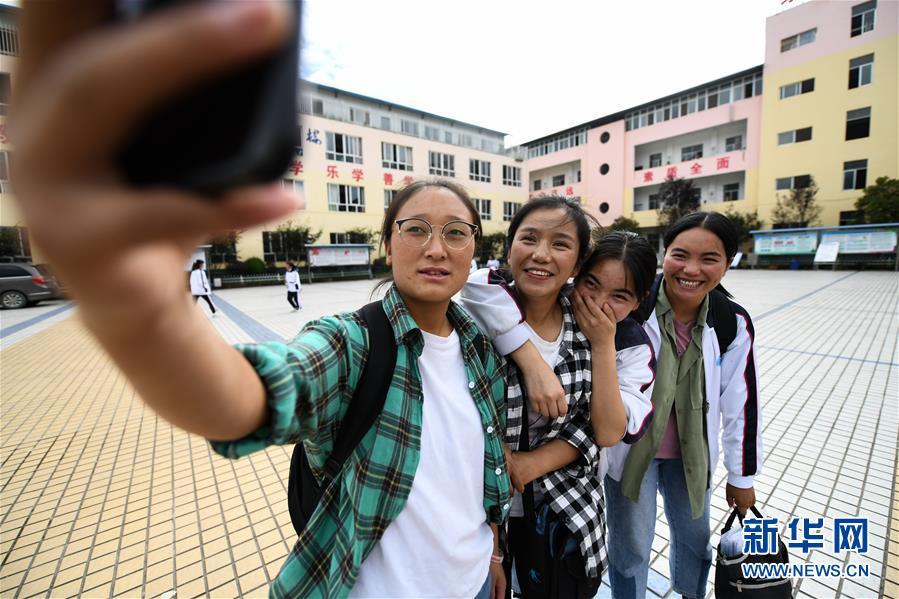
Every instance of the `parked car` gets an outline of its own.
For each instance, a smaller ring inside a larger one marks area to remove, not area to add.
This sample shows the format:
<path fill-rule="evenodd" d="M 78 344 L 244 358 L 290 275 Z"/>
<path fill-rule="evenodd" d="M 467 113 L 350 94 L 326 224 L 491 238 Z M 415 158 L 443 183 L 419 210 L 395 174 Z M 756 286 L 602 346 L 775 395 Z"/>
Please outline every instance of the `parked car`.
<path fill-rule="evenodd" d="M 15 309 L 33 305 L 43 300 L 55 299 L 61 297 L 59 285 L 54 277 L 44 268 L 28 263 L 2 263 L 0 267 L 0 307 L 8 309 Z"/>

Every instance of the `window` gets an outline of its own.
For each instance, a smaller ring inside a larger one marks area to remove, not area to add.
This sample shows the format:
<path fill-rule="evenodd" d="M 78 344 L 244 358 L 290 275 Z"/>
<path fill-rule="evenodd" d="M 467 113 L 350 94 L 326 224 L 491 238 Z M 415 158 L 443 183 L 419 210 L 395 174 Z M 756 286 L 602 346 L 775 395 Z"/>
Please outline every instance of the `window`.
<path fill-rule="evenodd" d="M 396 190 L 384 189 L 384 207 L 386 211 L 392 202 L 396 194 Z"/>
<path fill-rule="evenodd" d="M 804 45 L 814 42 L 816 37 L 816 28 L 782 39 L 781 42 L 781 52 L 785 52 Z"/>
<path fill-rule="evenodd" d="M 863 224 L 863 211 L 851 210 L 853 211 L 840 211 L 839 216 L 839 226 L 842 226 L 858 224 Z"/>
<path fill-rule="evenodd" d="M 0 73 L 0 115 L 6 115 L 8 111 L 8 107 L 10 102 L 11 92 L 10 75 L 7 73 Z"/>
<path fill-rule="evenodd" d="M 656 153 L 649 156 L 649 167 L 652 168 L 661 166 L 662 162 L 662 153 Z"/>
<path fill-rule="evenodd" d="M 791 177 L 779 178 L 776 181 L 776 190 L 780 190 L 801 189 L 809 187 L 811 183 L 811 176 L 806 174 L 807 175 L 800 175 Z"/>
<path fill-rule="evenodd" d="M 657 193 L 648 195 L 648 209 L 655 210 L 659 208 L 660 204 L 660 194 Z"/>
<path fill-rule="evenodd" d="M 329 234 L 330 242 L 332 244 L 345 244 L 350 243 L 349 238 L 349 234 L 344 232 L 333 232 Z"/>
<path fill-rule="evenodd" d="M 868 137 L 870 134 L 871 107 L 861 108 L 861 109 L 853 110 L 847 112 L 846 130 L 845 139 L 850 140 Z"/>
<path fill-rule="evenodd" d="M 380 120 L 381 122 L 381 128 L 385 130 L 390 131 L 392 126 L 390 118 L 385 116 L 381 116 Z"/>
<path fill-rule="evenodd" d="M 348 185 L 332 184 L 328 184 L 328 206 L 330 211 L 345 212 L 364 212 L 365 208 L 364 203 L 364 189 L 361 187 Z"/>
<path fill-rule="evenodd" d="M 852 89 L 863 86 L 868 85 L 872 82 L 874 54 L 869 54 L 864 56 L 856 58 L 850 60 L 849 67 L 849 81 L 848 88 Z"/>
<path fill-rule="evenodd" d="M 726 138 L 725 143 L 725 152 L 730 152 L 743 150 L 743 142 L 742 135 L 735 136 Z"/>
<path fill-rule="evenodd" d="M 540 179 L 535 179 L 532 183 L 532 190 L 534 191 L 538 191 L 542 189 L 542 180 Z"/>
<path fill-rule="evenodd" d="M 521 204 L 513 202 L 503 202 L 503 221 L 508 222 L 512 220 L 514 216 L 520 208 Z"/>
<path fill-rule="evenodd" d="M 291 179 L 281 179 L 281 185 L 282 189 L 286 190 L 291 191 L 296 195 L 302 197 L 304 192 L 304 182 L 299 180 Z"/>
<path fill-rule="evenodd" d="M 852 9 L 850 36 L 854 37 L 874 29 L 876 6 L 876 0 L 872 0 L 855 6 Z"/>
<path fill-rule="evenodd" d="M 454 156 L 449 154 L 429 151 L 429 174 L 440 176 L 455 177 L 454 160 Z"/>
<path fill-rule="evenodd" d="M 511 186 L 519 187 L 522 185 L 521 174 L 521 168 L 507 165 L 503 165 L 503 184 Z"/>
<path fill-rule="evenodd" d="M 682 148 L 682 156 L 681 161 L 687 161 L 697 159 L 703 157 L 703 147 L 702 143 L 697 145 L 687 146 Z"/>
<path fill-rule="evenodd" d="M 489 182 L 491 181 L 490 162 L 476 159 L 470 159 L 469 164 L 469 179 L 476 181 Z"/>
<path fill-rule="evenodd" d="M 581 170 L 577 170 L 576 175 L 576 182 L 580 183 L 581 181 Z"/>
<path fill-rule="evenodd" d="M 486 220 L 491 220 L 491 199 L 483 199 L 475 198 L 474 200 L 476 208 L 481 219 Z"/>
<path fill-rule="evenodd" d="M 418 136 L 418 123 L 413 121 L 405 120 L 401 119 L 401 132 L 409 135 Z"/>
<path fill-rule="evenodd" d="M 734 201 L 739 199 L 740 186 L 739 182 L 724 184 L 723 189 L 723 201 Z"/>
<path fill-rule="evenodd" d="M 564 186 L 565 184 L 565 175 L 563 174 L 561 175 L 556 175 L 552 177 L 552 185 L 553 187 Z"/>
<path fill-rule="evenodd" d="M 812 140 L 812 127 L 808 127 L 799 129 L 778 133 L 778 145 L 783 145 L 793 143 L 797 143 Z"/>
<path fill-rule="evenodd" d="M 467 134 L 459 134 L 458 138 L 459 144 L 469 148 L 473 146 L 472 136 Z"/>
<path fill-rule="evenodd" d="M 444 134 L 444 139 L 445 143 L 450 144 L 454 143 L 453 142 L 453 133 L 449 131 L 445 131 Z"/>
<path fill-rule="evenodd" d="M 312 111 L 314 115 L 323 115 L 323 100 L 312 100 Z"/>
<path fill-rule="evenodd" d="M 357 137 L 338 133 L 326 132 L 326 159 L 352 163 L 362 163 L 362 141 L 360 137 Z"/>
<path fill-rule="evenodd" d="M 349 108 L 350 121 L 358 124 L 369 125 L 370 123 L 370 113 L 356 108 Z"/>
<path fill-rule="evenodd" d="M 861 160 L 844 162 L 843 186 L 843 190 L 855 190 L 866 188 L 867 171 L 867 160 Z"/>
<path fill-rule="evenodd" d="M 804 80 L 784 85 L 780 87 L 780 98 L 783 99 L 802 94 L 814 92 L 815 82 L 814 78 Z"/>
<path fill-rule="evenodd" d="M 413 170 L 412 151 L 411 147 L 390 143 L 382 142 L 382 164 L 383 168 L 409 171 Z"/>
<path fill-rule="evenodd" d="M 27 228 L 23 227 L 9 226 L 2 226 L 0 229 L 0 239 L 2 239 L 2 248 L 0 251 L 4 256 L 23 257 L 31 259 L 31 253 L 28 235 Z M 20 268 L 10 265 L 0 267 L 0 269 L 7 271 Z M 19 276 L 19 274 L 8 274 L 4 271 L 0 276 Z M 30 273 L 22 273 L 30 277 Z"/>
<path fill-rule="evenodd" d="M 424 128 L 424 134 L 426 139 L 433 140 L 439 140 L 439 135 L 440 131 L 435 127 L 426 125 Z"/>
<path fill-rule="evenodd" d="M 9 174 L 10 170 L 10 164 L 12 160 L 12 151 L 0 151 L 0 193 L 11 193 L 12 189 L 11 187 Z"/>

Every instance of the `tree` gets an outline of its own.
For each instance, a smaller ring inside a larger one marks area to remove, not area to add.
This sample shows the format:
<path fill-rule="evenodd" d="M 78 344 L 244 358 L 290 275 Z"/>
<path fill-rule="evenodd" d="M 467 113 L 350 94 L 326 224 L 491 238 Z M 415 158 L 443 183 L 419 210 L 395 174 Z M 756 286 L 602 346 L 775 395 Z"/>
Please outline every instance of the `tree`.
<path fill-rule="evenodd" d="M 295 225 L 292 220 L 288 221 L 278 226 L 275 231 L 279 234 L 281 246 L 281 253 L 284 253 L 286 261 L 293 261 L 299 263 L 303 263 L 307 261 L 307 250 L 306 246 L 314 243 L 321 236 L 322 231 L 313 232 L 310 226 L 306 225 Z"/>
<path fill-rule="evenodd" d="M 209 251 L 209 255 L 211 264 L 207 266 L 211 268 L 213 264 L 225 264 L 237 261 L 237 254 L 236 245 L 241 237 L 242 231 L 232 230 L 208 241 L 211 245 Z"/>
<path fill-rule="evenodd" d="M 875 184 L 865 188 L 863 194 L 856 202 L 856 209 L 861 212 L 862 223 L 892 223 L 899 222 L 899 180 L 883 176 L 877 178 Z"/>
<path fill-rule="evenodd" d="M 752 212 L 742 213 L 734 210 L 733 206 L 729 206 L 723 214 L 731 220 L 737 230 L 740 248 L 745 251 L 747 249 L 752 238 L 750 231 L 760 229 L 764 226 L 764 222 L 758 218 L 757 212 Z"/>
<path fill-rule="evenodd" d="M 639 233 L 639 223 L 635 220 L 622 215 L 615 219 L 608 228 L 610 230 L 614 230 L 629 231 Z"/>
<path fill-rule="evenodd" d="M 817 223 L 821 210 L 815 201 L 818 189 L 813 177 L 810 176 L 807 187 L 794 188 L 787 194 L 778 196 L 777 203 L 772 213 L 772 220 L 774 228 L 799 228 L 811 226 Z"/>
<path fill-rule="evenodd" d="M 501 260 L 506 251 L 507 239 L 507 234 L 503 231 L 482 236 L 478 247 L 476 253 L 479 265 L 483 266 L 491 256 Z"/>
<path fill-rule="evenodd" d="M 700 209 L 700 189 L 695 186 L 691 180 L 681 178 L 667 177 L 659 190 L 659 201 L 658 216 L 659 224 L 664 230 L 685 215 L 695 212 Z"/>
<path fill-rule="evenodd" d="M 349 243 L 374 245 L 379 236 L 373 229 L 364 227 L 357 227 L 346 231 Z"/>

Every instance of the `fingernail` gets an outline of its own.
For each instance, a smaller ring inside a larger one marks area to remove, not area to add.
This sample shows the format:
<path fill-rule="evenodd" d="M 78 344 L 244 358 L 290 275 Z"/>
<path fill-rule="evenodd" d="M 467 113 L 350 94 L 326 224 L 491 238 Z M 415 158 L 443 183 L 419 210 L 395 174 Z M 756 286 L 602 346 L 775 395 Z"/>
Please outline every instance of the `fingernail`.
<path fill-rule="evenodd" d="M 293 5 L 287 0 L 255 0 L 251 1 L 227 2 L 217 3 L 216 10 L 220 10 L 218 16 L 223 26 L 246 32 L 257 32 L 261 30 L 280 29 L 288 29 L 290 22 L 289 17 L 294 14 Z"/>

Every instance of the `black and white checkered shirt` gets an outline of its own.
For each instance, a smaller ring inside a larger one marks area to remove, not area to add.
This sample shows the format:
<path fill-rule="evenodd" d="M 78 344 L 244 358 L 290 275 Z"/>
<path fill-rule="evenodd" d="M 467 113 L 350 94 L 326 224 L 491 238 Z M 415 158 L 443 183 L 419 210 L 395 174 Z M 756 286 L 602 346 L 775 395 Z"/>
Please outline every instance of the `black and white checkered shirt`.
<path fill-rule="evenodd" d="M 561 294 L 559 300 L 563 313 L 562 341 L 554 370 L 559 378 L 568 401 L 568 413 L 551 421 L 549 431 L 533 443 L 534 448 L 554 439 L 566 441 L 580 452 L 581 457 L 567 466 L 542 476 L 534 481 L 548 498 L 555 513 L 566 515 L 567 526 L 580 537 L 580 549 L 585 558 L 587 575 L 592 578 L 600 576 L 607 566 L 607 553 L 605 539 L 604 499 L 598 472 L 600 449 L 594 441 L 590 418 L 590 403 L 592 387 L 592 362 L 589 342 L 577 327 L 569 300 Z M 511 360 L 506 365 L 507 396 L 507 424 L 505 434 L 506 443 L 515 450 L 529 449 L 519 447 L 524 413 L 525 392 L 521 383 L 521 373 Z"/>

